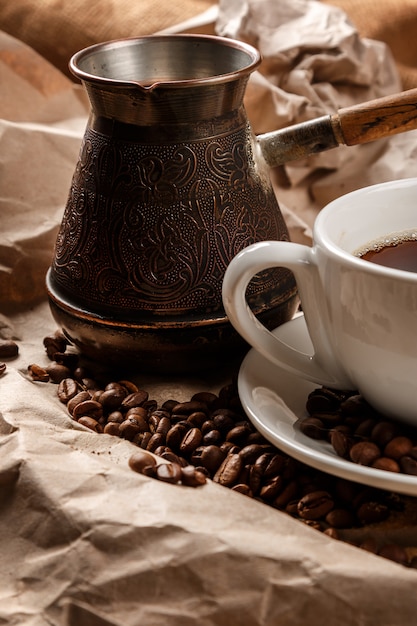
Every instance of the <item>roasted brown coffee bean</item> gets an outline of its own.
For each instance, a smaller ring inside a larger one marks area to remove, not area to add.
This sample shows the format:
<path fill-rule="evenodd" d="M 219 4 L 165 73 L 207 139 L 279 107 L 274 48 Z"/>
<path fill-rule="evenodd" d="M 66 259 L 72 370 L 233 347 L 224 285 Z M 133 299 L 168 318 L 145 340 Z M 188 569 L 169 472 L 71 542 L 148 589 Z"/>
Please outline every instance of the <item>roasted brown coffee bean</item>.
<path fill-rule="evenodd" d="M 330 442 L 337 455 L 342 458 L 350 459 L 350 450 L 353 444 L 352 442 L 352 438 L 344 433 L 342 430 L 333 429 L 330 434 Z"/>
<path fill-rule="evenodd" d="M 86 400 L 79 403 L 74 407 L 72 414 L 73 418 L 77 420 L 82 416 L 89 416 L 97 420 L 102 416 L 103 412 L 102 406 L 100 403 L 93 400 Z"/>
<path fill-rule="evenodd" d="M 83 415 L 78 419 L 78 423 L 96 432 L 97 433 L 102 433 L 103 429 L 99 422 L 92 417 L 91 416 Z"/>
<path fill-rule="evenodd" d="M 118 411 L 112 411 L 107 417 L 107 422 L 110 423 L 112 422 L 121 424 L 127 417 L 122 412 Z"/>
<path fill-rule="evenodd" d="M 363 441 L 355 444 L 350 448 L 349 454 L 352 461 L 361 465 L 370 466 L 381 456 L 381 452 L 377 445 L 372 442 L 368 441 Z"/>
<path fill-rule="evenodd" d="M 378 554 L 383 557 L 403 565 L 408 565 L 408 558 L 406 550 L 401 546 L 397 544 L 386 544 L 379 549 Z"/>
<path fill-rule="evenodd" d="M 132 441 L 136 435 L 136 434 L 140 432 L 144 432 L 136 419 L 132 417 L 126 419 L 120 423 L 119 428 L 120 437 Z"/>
<path fill-rule="evenodd" d="M 252 430 L 250 426 L 246 421 L 242 423 L 237 425 L 231 428 L 226 435 L 225 440 L 237 444 L 235 445 L 244 446 L 246 442 L 248 436 Z"/>
<path fill-rule="evenodd" d="M 218 396 L 214 393 L 213 392 L 201 391 L 203 392 L 198 392 L 193 395 L 191 399 L 191 401 L 195 401 L 200 402 L 204 404 L 208 407 L 218 400 Z"/>
<path fill-rule="evenodd" d="M 123 409 L 128 409 L 134 407 L 138 407 L 148 400 L 149 394 L 144 390 L 138 390 L 138 391 L 128 394 L 123 400 L 121 405 Z"/>
<path fill-rule="evenodd" d="M 80 391 L 68 401 L 67 406 L 68 411 L 72 415 L 74 410 L 76 406 L 82 402 L 89 400 L 91 400 L 91 396 L 89 392 L 85 390 L 81 391 Z"/>
<path fill-rule="evenodd" d="M 214 421 L 210 419 L 206 419 L 200 428 L 203 436 L 207 433 L 211 431 L 216 429 L 216 427 Z"/>
<path fill-rule="evenodd" d="M 330 511 L 325 517 L 325 521 L 331 526 L 338 529 L 349 528 L 355 525 L 355 517 L 352 511 L 345 509 L 338 508 Z"/>
<path fill-rule="evenodd" d="M 7 339 L 2 339 L 4 340 L 0 340 L 0 359 L 11 359 L 17 357 L 19 353 L 19 346 L 15 341 Z"/>
<path fill-rule="evenodd" d="M 199 447 L 202 441 L 202 434 L 199 428 L 193 427 L 187 432 L 185 434 L 180 444 L 179 450 L 183 454 L 187 455 L 192 453 L 195 449 Z"/>
<path fill-rule="evenodd" d="M 171 462 L 181 464 L 179 456 L 173 452 L 169 448 L 165 446 L 163 451 L 157 455 L 161 456 L 164 460 Z"/>
<path fill-rule="evenodd" d="M 181 481 L 182 473 L 182 469 L 180 465 L 176 463 L 164 463 L 157 466 L 156 469 L 155 475 L 157 479 L 169 483 L 176 484 Z"/>
<path fill-rule="evenodd" d="M 285 477 L 286 464 L 288 466 L 286 459 L 282 454 L 275 452 L 268 456 L 268 462 L 264 465 L 263 470 L 263 475 L 264 479 L 268 479 L 282 473 Z"/>
<path fill-rule="evenodd" d="M 408 455 L 413 447 L 413 442 L 408 437 L 402 436 L 397 436 L 387 443 L 384 449 L 384 456 L 386 456 L 393 459 L 398 460 L 403 456 Z"/>
<path fill-rule="evenodd" d="M 405 455 L 399 461 L 402 471 L 407 474 L 417 476 L 417 459 L 407 455 Z"/>
<path fill-rule="evenodd" d="M 245 463 L 254 463 L 256 459 L 260 457 L 260 455 L 264 453 L 269 450 L 271 446 L 259 444 L 249 444 L 242 448 L 239 453 Z"/>
<path fill-rule="evenodd" d="M 102 404 L 103 408 L 106 412 L 110 412 L 116 410 L 120 408 L 123 400 L 126 397 L 127 393 L 126 389 L 119 384 L 117 387 L 105 389 L 101 394 L 98 401 Z"/>
<path fill-rule="evenodd" d="M 386 446 L 388 442 L 392 440 L 397 434 L 399 429 L 398 424 L 388 420 L 379 420 L 375 425 L 371 433 L 370 438 L 376 444 L 382 449 Z"/>
<path fill-rule="evenodd" d="M 270 502 L 276 499 L 277 495 L 282 492 L 284 486 L 284 482 L 282 477 L 278 475 L 270 479 L 262 485 L 260 489 L 259 494 L 262 500 Z"/>
<path fill-rule="evenodd" d="M 315 491 L 307 494 L 301 498 L 298 504 L 298 513 L 301 518 L 309 520 L 317 520 L 326 516 L 334 507 L 334 502 L 332 496 L 326 491 Z"/>
<path fill-rule="evenodd" d="M 312 417 L 316 418 L 323 424 L 324 428 L 330 429 L 338 425 L 342 422 L 342 418 L 339 412 L 316 412 Z"/>
<path fill-rule="evenodd" d="M 203 437 L 202 442 L 205 445 L 218 445 L 222 440 L 222 436 L 220 432 L 220 431 L 213 429 L 205 434 Z"/>
<path fill-rule="evenodd" d="M 129 380 L 121 380 L 117 382 L 119 383 L 118 384 L 125 388 L 127 392 L 127 394 L 135 393 L 139 391 L 139 390 L 136 384 Z"/>
<path fill-rule="evenodd" d="M 357 427 L 354 432 L 354 435 L 357 437 L 369 438 L 377 422 L 376 418 L 367 418 L 362 421 Z"/>
<path fill-rule="evenodd" d="M 261 487 L 262 481 L 262 470 L 258 467 L 260 466 L 252 465 L 251 464 L 249 472 L 248 483 L 250 487 L 253 494 L 256 495 L 259 493 Z"/>
<path fill-rule="evenodd" d="M 207 481 L 205 474 L 203 472 L 199 471 L 192 465 L 190 465 L 181 468 L 181 480 L 182 484 L 192 487 L 198 487 L 204 485 Z"/>
<path fill-rule="evenodd" d="M 64 378 L 58 385 L 58 389 L 57 394 L 59 399 L 62 403 L 66 404 L 79 393 L 80 390 L 77 382 L 72 378 Z"/>
<path fill-rule="evenodd" d="M 401 470 L 399 463 L 395 460 L 391 458 L 385 457 L 380 457 L 370 466 L 376 469 L 379 469 L 396 473 L 399 473 Z"/>
<path fill-rule="evenodd" d="M 147 443 L 146 450 L 153 452 L 157 449 L 158 446 L 165 445 L 166 441 L 166 437 L 161 433 L 152 433 Z"/>
<path fill-rule="evenodd" d="M 161 419 L 160 416 L 156 415 L 157 414 L 153 414 L 149 416 L 148 423 L 149 429 L 151 433 L 155 433 L 157 430 Z M 171 422 L 170 425 L 171 427 Z"/>
<path fill-rule="evenodd" d="M 207 446 L 199 446 L 191 453 L 191 463 L 196 466 L 201 466 L 207 469 L 210 474 L 214 475 L 226 458 L 226 453 L 221 450 L 217 445 L 209 445 Z"/>
<path fill-rule="evenodd" d="M 340 536 L 336 528 L 332 527 L 328 528 L 326 528 L 323 532 L 323 533 L 331 538 L 336 540 L 340 540 Z"/>
<path fill-rule="evenodd" d="M 7 368 L 7 367 L 6 363 L 2 362 L 0 362 L 0 376 L 1 376 L 6 372 Z"/>
<path fill-rule="evenodd" d="M 380 522 L 386 520 L 389 514 L 389 510 L 387 506 L 379 502 L 369 501 L 362 504 L 357 511 L 357 516 L 359 520 L 362 524 L 370 524 Z"/>
<path fill-rule="evenodd" d="M 69 378 L 71 376 L 71 372 L 69 368 L 64 365 L 55 362 L 50 365 L 48 365 L 45 369 L 49 376 L 49 380 L 53 383 L 58 384 L 64 380 Z"/>
<path fill-rule="evenodd" d="M 300 423 L 300 430 L 302 433 L 310 438 L 318 440 L 323 439 L 325 429 L 324 424 L 320 419 L 315 416 L 311 416 L 303 419 Z"/>
<path fill-rule="evenodd" d="M 142 473 L 145 467 L 156 467 L 156 459 L 150 454 L 142 450 L 133 453 L 130 457 L 128 463 L 131 469 L 139 473 Z"/>
<path fill-rule="evenodd" d="M 294 499 L 297 493 L 298 489 L 298 485 L 296 480 L 292 480 L 285 485 L 281 492 L 274 500 L 272 504 L 276 508 L 283 510 L 287 505 L 290 501 Z"/>
<path fill-rule="evenodd" d="M 179 415 L 188 416 L 196 412 L 203 412 L 206 416 L 208 412 L 207 405 L 203 402 L 198 401 L 194 400 L 194 401 L 181 402 L 175 405 L 172 409 L 172 413 Z"/>
<path fill-rule="evenodd" d="M 365 418 L 374 413 L 373 409 L 369 405 L 360 394 L 353 394 L 343 400 L 340 404 L 340 409 L 342 414 L 351 416 L 359 416 Z"/>
<path fill-rule="evenodd" d="M 207 414 L 201 411 L 196 411 L 192 413 L 187 417 L 187 421 L 191 423 L 192 425 L 196 427 L 201 428 L 202 424 L 207 420 Z"/>
<path fill-rule="evenodd" d="M 54 349 L 58 352 L 65 352 L 67 347 L 70 344 L 61 330 L 56 330 L 53 334 L 45 336 L 43 339 L 43 344 L 48 353 L 48 349 Z M 52 358 L 53 361 L 53 355 Z"/>
<path fill-rule="evenodd" d="M 311 415 L 317 412 L 332 411 L 336 410 L 339 406 L 340 402 L 340 397 L 334 392 L 328 389 L 322 388 L 317 388 L 311 392 L 308 396 L 306 403 L 306 408 L 310 415 Z"/>
<path fill-rule="evenodd" d="M 216 429 L 223 433 L 228 433 L 235 426 L 235 422 L 232 418 L 228 413 L 224 412 L 225 413 L 217 413 L 216 415 L 212 415 L 212 419 L 214 423 Z"/>
<path fill-rule="evenodd" d="M 160 417 L 160 420 L 156 430 L 157 433 L 160 433 L 166 436 L 171 427 L 171 423 L 169 418 L 167 417 Z"/>
<path fill-rule="evenodd" d="M 116 422 L 107 422 L 103 427 L 103 433 L 118 437 L 120 436 L 120 424 Z"/>
<path fill-rule="evenodd" d="M 44 382 L 48 382 L 49 380 L 49 375 L 46 370 L 42 367 L 36 364 L 30 364 L 28 367 L 28 372 L 30 376 L 33 381 Z"/>
<path fill-rule="evenodd" d="M 172 413 L 172 409 L 179 403 L 178 400 L 172 399 L 167 399 L 169 400 L 165 400 L 161 406 L 161 409 L 164 410 L 169 411 L 167 412 Z"/>
<path fill-rule="evenodd" d="M 224 486 L 231 486 L 237 482 L 241 471 L 243 466 L 243 462 L 239 454 L 229 453 L 224 460 L 216 472 L 212 480 Z"/>
<path fill-rule="evenodd" d="M 240 493 L 249 497 L 253 497 L 253 494 L 249 486 L 245 483 L 239 483 L 237 484 L 232 486 L 230 490 Z"/>
<path fill-rule="evenodd" d="M 166 435 L 166 445 L 175 451 L 178 450 L 185 434 L 188 430 L 188 428 L 185 424 L 181 423 L 177 423 L 169 429 Z"/>

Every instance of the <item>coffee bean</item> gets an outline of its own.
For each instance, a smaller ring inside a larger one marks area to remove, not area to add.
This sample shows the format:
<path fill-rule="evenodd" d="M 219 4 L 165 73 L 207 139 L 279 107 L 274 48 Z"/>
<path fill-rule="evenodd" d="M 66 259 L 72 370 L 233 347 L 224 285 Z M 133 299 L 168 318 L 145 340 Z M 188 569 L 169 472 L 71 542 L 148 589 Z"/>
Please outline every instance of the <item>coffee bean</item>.
<path fill-rule="evenodd" d="M 391 458 L 385 457 L 379 457 L 372 463 L 371 467 L 376 468 L 374 469 L 379 469 L 396 473 L 400 473 L 401 469 L 397 461 Z"/>
<path fill-rule="evenodd" d="M 64 380 L 69 378 L 71 374 L 71 370 L 67 366 L 54 362 L 54 363 L 46 367 L 45 370 L 49 376 L 49 380 L 54 383 L 58 384 Z"/>
<path fill-rule="evenodd" d="M 329 493 L 325 491 L 316 491 L 306 494 L 298 503 L 298 512 L 301 518 L 309 520 L 317 520 L 324 517 L 333 509 L 334 505 L 333 499 Z"/>
<path fill-rule="evenodd" d="M 359 520 L 362 524 L 371 524 L 381 522 L 387 519 L 389 514 L 389 510 L 387 506 L 379 502 L 368 501 L 370 502 L 364 502 L 359 508 L 357 512 L 357 516 Z"/>
<path fill-rule="evenodd" d="M 120 436 L 120 424 L 116 422 L 106 422 L 108 423 L 104 426 L 103 431 L 106 435 L 107 434 L 117 437 Z"/>
<path fill-rule="evenodd" d="M 207 446 L 199 446 L 191 453 L 191 461 L 194 465 L 203 467 L 208 470 L 213 476 L 226 458 L 226 453 L 217 446 L 215 445 L 209 445 Z"/>
<path fill-rule="evenodd" d="M 19 352 L 19 348 L 18 344 L 14 341 L 9 339 L 0 340 L 0 359 L 12 359 L 18 356 Z"/>
<path fill-rule="evenodd" d="M 352 461 L 359 464 L 369 466 L 373 464 L 381 455 L 381 452 L 377 445 L 372 442 L 365 441 L 361 441 L 353 445 L 350 449 L 349 454 Z"/>
<path fill-rule="evenodd" d="M 78 420 L 82 416 L 88 416 L 93 418 L 97 420 L 102 416 L 103 412 L 102 406 L 100 403 L 90 399 L 91 400 L 86 400 L 77 404 L 76 405 L 73 410 L 72 415 L 75 420 Z"/>
<path fill-rule="evenodd" d="M 44 382 L 49 382 L 49 375 L 47 371 L 42 367 L 36 364 L 30 364 L 28 367 L 28 372 L 33 381 Z"/>
<path fill-rule="evenodd" d="M 174 484 L 180 482 L 182 475 L 182 469 L 180 465 L 176 463 L 164 463 L 157 466 L 156 469 L 155 475 L 158 480 Z"/>
<path fill-rule="evenodd" d="M 142 473 L 144 467 L 156 467 L 156 459 L 150 454 L 144 451 L 140 450 L 133 453 L 129 458 L 128 465 L 129 463 L 130 468 L 139 473 Z"/>
<path fill-rule="evenodd" d="M 192 453 L 195 449 L 199 447 L 202 441 L 202 433 L 198 428 L 194 427 L 187 432 L 185 434 L 180 444 L 179 448 L 181 453 L 187 455 Z"/>
<path fill-rule="evenodd" d="M 73 415 L 74 410 L 76 406 L 82 402 L 86 401 L 91 399 L 91 395 L 88 391 L 82 390 L 84 391 L 80 391 L 69 400 L 67 404 L 67 408 L 70 414 Z M 76 381 L 73 382 L 77 385 Z"/>
<path fill-rule="evenodd" d="M 385 445 L 384 451 L 384 455 L 395 460 L 399 460 L 403 455 L 408 455 L 413 447 L 413 443 L 410 438 L 403 436 L 396 436 L 390 441 Z"/>
<path fill-rule="evenodd" d="M 397 544 L 386 544 L 379 549 L 378 554 L 383 557 L 403 565 L 407 565 L 408 561 L 408 557 L 405 549 Z"/>
<path fill-rule="evenodd" d="M 149 396 L 148 392 L 142 390 L 138 390 L 138 391 L 128 394 L 123 400 L 121 404 L 121 408 L 128 409 L 134 407 L 140 407 L 143 403 L 147 401 Z"/>
<path fill-rule="evenodd" d="M 57 394 L 59 399 L 62 403 L 66 404 L 79 393 L 79 388 L 77 382 L 72 378 L 68 377 L 63 379 L 59 384 Z"/>
<path fill-rule="evenodd" d="M 204 485 L 207 481 L 205 474 L 203 472 L 199 471 L 191 465 L 181 468 L 181 483 L 187 486 L 196 487 Z"/>
<path fill-rule="evenodd" d="M 325 517 L 325 521 L 331 526 L 338 529 L 347 528 L 351 528 L 355 523 L 355 517 L 352 511 L 345 509 L 338 508 L 330 511 Z"/>
<path fill-rule="evenodd" d="M 407 474 L 417 476 L 417 459 L 414 458 L 410 456 L 404 455 L 400 460 L 400 466 L 403 472 Z"/>
<path fill-rule="evenodd" d="M 224 460 L 216 472 L 212 480 L 224 486 L 231 486 L 237 482 L 238 478 L 243 466 L 243 462 L 241 458 L 238 453 L 229 453 Z"/>
<path fill-rule="evenodd" d="M 307 417 L 303 419 L 300 423 L 299 427 L 301 432 L 305 435 L 313 439 L 319 440 L 323 438 L 324 427 L 324 423 L 318 418 L 315 416 L 313 417 Z"/>
<path fill-rule="evenodd" d="M 103 429 L 99 422 L 92 417 L 91 416 L 83 415 L 78 419 L 78 423 L 96 432 L 97 433 L 102 433 Z"/>
<path fill-rule="evenodd" d="M 7 367 L 6 363 L 2 362 L 0 362 L 0 376 L 1 376 L 6 372 L 7 368 Z"/>

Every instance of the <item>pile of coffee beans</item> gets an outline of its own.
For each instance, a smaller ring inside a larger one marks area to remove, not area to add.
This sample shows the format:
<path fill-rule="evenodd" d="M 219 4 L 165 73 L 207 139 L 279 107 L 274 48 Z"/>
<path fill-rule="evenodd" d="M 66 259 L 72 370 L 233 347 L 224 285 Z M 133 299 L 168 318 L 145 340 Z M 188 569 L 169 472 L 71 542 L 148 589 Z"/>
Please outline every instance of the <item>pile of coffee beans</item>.
<path fill-rule="evenodd" d="M 353 392 L 347 392 L 321 387 L 312 391 L 307 399 L 306 408 L 309 415 L 300 422 L 300 430 L 309 437 L 330 442 L 337 455 L 352 462 L 378 469 L 417 476 L 417 430 L 400 422 L 388 419 L 371 407 L 361 395 Z"/>
<path fill-rule="evenodd" d="M 343 530 L 367 527 L 383 522 L 404 508 L 404 499 L 399 495 L 361 485 L 320 472 L 295 460 L 273 446 L 258 432 L 247 418 L 240 402 L 235 383 L 231 382 L 216 394 L 204 391 L 194 394 L 187 402 L 168 399 L 159 405 L 148 393 L 129 380 L 108 380 L 88 371 L 80 364 L 78 355 L 70 350 L 64 337 L 58 332 L 43 339 L 50 363 L 46 368 L 32 363 L 27 371 L 33 380 L 56 383 L 58 399 L 64 404 L 73 420 L 99 434 L 103 433 L 129 440 L 138 448 L 129 459 L 129 468 L 144 475 L 168 482 L 199 488 L 209 479 L 223 486 L 281 511 L 336 539 L 345 540 Z M 417 560 L 407 548 L 390 542 L 383 545 L 369 538 L 356 545 L 409 567 L 417 567 Z M 305 424 L 304 431 L 315 437 L 325 426 L 311 407 L 316 401 L 322 413 L 331 413 L 313 395 L 309 400 L 312 417 Z M 339 396 L 339 404 L 349 398 Z"/>

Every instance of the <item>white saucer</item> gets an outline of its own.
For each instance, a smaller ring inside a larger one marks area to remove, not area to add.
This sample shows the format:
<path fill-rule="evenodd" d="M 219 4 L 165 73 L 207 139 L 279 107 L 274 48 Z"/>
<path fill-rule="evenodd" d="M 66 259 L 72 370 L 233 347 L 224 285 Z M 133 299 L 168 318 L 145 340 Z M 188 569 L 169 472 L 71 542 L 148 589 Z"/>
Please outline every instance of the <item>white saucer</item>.
<path fill-rule="evenodd" d="M 306 416 L 305 404 L 309 392 L 320 385 L 309 382 L 271 363 L 253 348 L 245 358 L 239 371 L 238 382 L 239 395 L 243 406 L 249 418 L 257 429 L 263 434 L 265 438 L 292 457 L 310 466 L 333 475 L 370 486 L 413 496 L 417 496 L 417 477 L 375 469 L 353 463 L 337 456 L 329 443 L 312 439 L 302 434 L 296 421 L 300 418 Z M 308 354 L 312 354 L 312 347 L 303 315 L 301 315 L 275 329 L 274 333 L 286 342 Z"/>

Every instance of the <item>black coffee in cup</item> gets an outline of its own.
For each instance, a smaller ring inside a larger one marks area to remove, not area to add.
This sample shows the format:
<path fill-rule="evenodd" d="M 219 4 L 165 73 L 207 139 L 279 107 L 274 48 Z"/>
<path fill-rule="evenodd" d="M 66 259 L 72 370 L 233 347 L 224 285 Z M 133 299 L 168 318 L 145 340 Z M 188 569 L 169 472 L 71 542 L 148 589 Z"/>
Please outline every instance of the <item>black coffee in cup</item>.
<path fill-rule="evenodd" d="M 363 259 L 384 266 L 412 272 L 417 272 L 417 233 L 410 234 L 390 236 L 382 240 L 373 243 L 357 255 Z"/>

